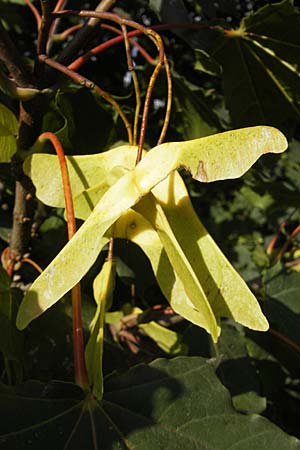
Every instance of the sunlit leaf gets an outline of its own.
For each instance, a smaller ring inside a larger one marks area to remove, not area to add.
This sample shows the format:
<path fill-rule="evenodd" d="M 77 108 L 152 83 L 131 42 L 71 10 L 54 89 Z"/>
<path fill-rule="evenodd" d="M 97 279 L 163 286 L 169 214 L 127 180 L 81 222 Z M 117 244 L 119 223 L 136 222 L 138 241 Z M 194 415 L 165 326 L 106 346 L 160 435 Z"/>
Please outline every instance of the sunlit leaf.
<path fill-rule="evenodd" d="M 165 296 L 174 310 L 181 315 L 197 325 L 205 328 L 206 324 L 203 319 L 203 315 L 197 310 L 189 298 L 180 279 L 175 272 L 170 262 L 157 233 L 150 223 L 140 214 L 130 209 L 128 212 L 120 217 L 116 223 L 114 231 L 116 237 L 129 240 L 138 245 L 144 252 L 150 260 L 155 276 L 162 291 Z"/>
<path fill-rule="evenodd" d="M 113 183 L 118 175 L 120 177 L 119 170 L 130 169 L 134 166 L 134 162 L 136 158 L 136 147 L 127 145 L 118 147 L 103 153 L 90 155 L 78 156 L 66 156 L 73 197 L 75 197 L 83 191 L 106 181 L 109 174 L 109 184 Z M 36 188 L 36 194 L 39 199 L 49 206 L 58 207 L 65 207 L 61 175 L 58 158 L 54 155 L 35 153 L 27 158 L 23 165 L 24 172 L 31 178 Z"/>
<path fill-rule="evenodd" d="M 86 364 L 90 383 L 92 387 L 92 391 L 96 399 L 101 399 L 103 392 L 103 375 L 102 370 L 103 348 L 104 326 L 105 312 L 106 308 L 112 301 L 114 286 L 115 264 L 110 258 L 107 262 L 106 260 L 100 272 L 94 281 L 94 295 L 97 305 L 96 313 L 91 324 L 91 333 L 85 352 Z"/>
<path fill-rule="evenodd" d="M 154 197 L 149 195 L 137 205 L 137 211 L 149 220 L 156 230 L 172 266 L 182 283 L 185 291 L 190 301 L 200 317 L 200 322 L 204 323 L 202 326 L 210 333 L 216 342 L 220 332 L 220 328 L 217 323 L 213 310 L 203 289 L 201 279 L 197 275 L 191 261 L 186 256 L 182 248 L 177 240 L 159 203 L 155 201 Z M 182 297 L 176 300 L 184 302 L 186 298 Z M 185 224 L 185 232 L 187 232 Z M 163 270 L 161 268 L 163 277 Z"/>
<path fill-rule="evenodd" d="M 12 111 L 2 104 L 0 104 L 0 162 L 3 163 L 10 162 L 13 155 L 16 152 L 17 148 L 16 138 L 18 133 L 18 122 L 15 116 Z"/>
<path fill-rule="evenodd" d="M 269 127 L 255 127 L 247 129 L 236 130 L 186 142 L 170 143 L 160 145 L 149 151 L 134 169 L 126 173 L 105 193 L 88 218 L 75 235 L 33 284 L 31 288 L 26 294 L 20 307 L 17 319 L 17 325 L 21 330 L 32 320 L 56 302 L 81 279 L 95 261 L 101 249 L 108 239 L 103 238 L 105 233 L 124 212 L 134 205 L 156 185 L 178 167 L 183 166 L 187 168 L 195 179 L 206 182 L 227 178 L 234 178 L 240 176 L 263 154 L 267 152 L 279 153 L 285 150 L 287 145 L 285 137 L 277 130 Z M 207 314 L 211 315 L 207 307 Z"/>
<path fill-rule="evenodd" d="M 220 330 L 213 325 L 216 319 L 219 325 L 221 317 L 229 317 L 253 329 L 264 331 L 268 328 L 268 324 L 260 309 L 258 302 L 245 283 L 228 261 L 201 223 L 193 209 L 185 186 L 180 176 L 176 172 L 154 187 L 153 192 L 160 205 L 157 209 L 151 200 L 146 198 L 135 207 L 140 214 L 130 211 L 117 221 L 115 229 L 116 236 L 130 240 L 141 247 L 148 257 L 162 291 L 175 311 L 192 322 L 204 328 L 216 338 Z M 205 308 L 211 312 L 205 317 Z M 151 227 L 149 222 L 157 229 Z"/>
<path fill-rule="evenodd" d="M 268 324 L 262 312 L 256 299 L 243 280 L 229 262 L 200 221 L 191 204 L 187 190 L 180 176 L 175 172 L 168 179 L 163 181 L 153 189 L 153 193 L 163 212 L 168 223 L 200 282 L 214 313 L 218 320 L 222 317 L 228 317 L 252 329 L 263 331 L 268 330 Z M 161 227 L 158 221 L 157 226 Z"/>
<path fill-rule="evenodd" d="M 180 334 L 165 327 L 160 325 L 154 321 L 149 321 L 151 322 L 138 323 L 138 327 L 144 331 L 147 336 L 148 336 L 156 342 L 157 346 L 161 348 L 164 352 L 174 356 L 181 354 L 184 354 L 185 349 L 181 341 Z M 141 313 L 143 312 L 138 308 L 134 308 L 134 312 Z"/>

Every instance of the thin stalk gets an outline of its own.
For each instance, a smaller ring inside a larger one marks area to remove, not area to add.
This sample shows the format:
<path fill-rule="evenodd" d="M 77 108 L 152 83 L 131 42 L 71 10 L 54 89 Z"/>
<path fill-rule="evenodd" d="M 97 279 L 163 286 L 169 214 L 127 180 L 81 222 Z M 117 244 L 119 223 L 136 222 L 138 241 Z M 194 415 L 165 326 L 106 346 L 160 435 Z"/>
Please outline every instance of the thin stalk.
<path fill-rule="evenodd" d="M 57 11 L 59 11 L 65 7 L 67 2 L 67 0 L 57 0 L 57 2 L 54 9 L 55 13 Z"/>
<path fill-rule="evenodd" d="M 2 60 L 6 67 L 10 75 L 19 86 L 28 88 L 33 87 L 31 77 L 31 75 L 23 61 L 23 59 L 18 50 L 0 21 L 0 60 Z"/>
<path fill-rule="evenodd" d="M 143 147 L 144 143 L 151 98 L 154 86 L 158 75 L 164 63 L 165 58 L 163 42 L 158 33 L 151 29 L 143 26 L 131 20 L 124 18 L 112 13 L 106 12 L 84 11 L 64 10 L 53 14 L 54 17 L 69 16 L 76 15 L 80 17 L 87 17 L 110 21 L 119 24 L 121 27 L 128 26 L 136 29 L 147 36 L 155 45 L 159 54 L 159 60 L 153 72 L 148 85 L 141 124 L 141 130 L 139 140 L 136 164 L 141 160 Z M 167 118 L 170 111 L 170 107 L 167 111 Z M 165 134 L 165 127 L 162 128 Z"/>
<path fill-rule="evenodd" d="M 282 258 L 285 252 L 289 246 L 293 239 L 300 231 L 300 225 L 298 225 L 291 233 L 288 238 L 279 251 L 276 256 L 276 261 L 280 261 Z"/>
<path fill-rule="evenodd" d="M 147 90 L 146 95 L 144 106 L 143 114 L 141 124 L 139 141 L 136 161 L 136 165 L 141 160 L 142 156 L 143 149 L 146 131 L 148 116 L 150 105 L 151 98 L 154 86 L 158 75 L 162 67 L 162 63 L 158 63 L 153 72 L 150 79 Z"/>
<path fill-rule="evenodd" d="M 66 39 L 69 35 L 81 28 L 82 28 L 82 24 L 77 24 L 67 29 L 62 32 L 57 34 L 53 34 L 52 39 L 53 42 L 62 41 Z M 48 51 L 48 47 L 47 45 L 47 49 Z"/>
<path fill-rule="evenodd" d="M 77 58 L 72 63 L 68 65 L 68 69 L 69 68 L 76 71 L 87 61 L 93 56 L 95 56 L 116 44 L 121 43 L 124 39 L 123 33 L 115 27 L 107 24 L 101 24 L 101 28 L 107 29 L 119 34 L 120 36 L 107 40 L 109 41 L 104 42 L 93 48 Z M 157 61 L 153 58 L 149 54 L 146 50 L 133 39 L 129 38 L 142 34 L 140 30 L 136 30 L 128 33 L 128 37 L 131 44 L 137 47 L 137 48 L 145 59 L 152 65 L 156 65 Z"/>
<path fill-rule="evenodd" d="M 53 18 L 51 14 L 50 4 L 49 0 L 41 0 L 42 16 L 42 17 L 38 33 L 37 44 L 37 54 L 44 54 L 46 51 L 48 37 L 50 29 L 52 24 Z"/>
<path fill-rule="evenodd" d="M 136 145 L 137 139 L 137 133 L 139 117 L 139 114 L 141 106 L 141 100 L 140 89 L 138 80 L 136 72 L 135 73 L 133 62 L 131 57 L 130 44 L 128 38 L 127 29 L 125 25 L 122 25 L 122 29 L 124 37 L 125 48 L 127 60 L 128 70 L 130 71 L 132 78 L 134 86 L 135 96 L 136 100 L 136 104 L 134 120 L 133 133 L 133 145 Z"/>
<path fill-rule="evenodd" d="M 85 77 L 71 70 L 58 62 L 51 59 L 46 55 L 39 55 L 39 59 L 43 62 L 59 71 L 69 77 L 74 81 L 79 84 L 95 92 L 102 97 L 115 108 L 115 109 L 119 114 L 122 120 L 127 131 L 128 140 L 131 145 L 133 140 L 131 126 L 124 112 L 118 103 L 106 92 L 93 82 Z"/>
<path fill-rule="evenodd" d="M 90 18 L 83 26 L 63 52 L 59 55 L 58 60 L 61 64 L 68 65 L 72 59 L 74 55 L 78 54 L 79 50 L 86 46 L 92 36 L 94 31 L 99 23 L 99 19 Z M 103 0 L 97 5 L 96 10 L 98 12 L 103 12 L 107 11 L 112 7 L 116 0 Z M 59 12 L 56 8 L 54 12 Z"/>
<path fill-rule="evenodd" d="M 80 10 L 81 11 L 67 10 L 63 10 L 52 14 L 53 17 L 57 17 L 70 16 L 75 15 L 79 17 L 87 17 L 99 19 L 106 20 L 119 24 L 120 26 L 125 25 L 133 28 L 139 30 L 143 34 L 149 37 L 154 43 L 158 50 L 159 54 L 159 60 L 163 65 L 164 57 L 164 48 L 162 40 L 158 33 L 151 29 L 137 23 L 133 21 L 119 16 L 113 13 L 105 12 L 100 12 Z"/>
<path fill-rule="evenodd" d="M 157 145 L 160 145 L 164 140 L 170 120 L 172 104 L 173 93 L 172 82 L 172 76 L 169 64 L 167 57 L 165 57 L 164 60 L 164 67 L 166 72 L 167 84 L 167 102 L 165 116 L 163 125 L 160 136 L 157 142 Z"/>
<path fill-rule="evenodd" d="M 285 221 L 281 223 L 275 235 L 270 242 L 267 247 L 266 252 L 268 256 L 271 256 L 272 253 L 275 245 L 278 240 L 280 235 L 282 231 L 285 227 L 286 225 L 286 221 Z"/>
<path fill-rule="evenodd" d="M 39 273 L 42 273 L 43 271 L 41 267 L 34 261 L 31 259 L 26 257 L 21 259 L 21 263 L 27 263 L 34 267 Z"/>
<path fill-rule="evenodd" d="M 125 33 L 121 34 L 121 36 L 113 38 L 91 49 L 86 53 L 75 60 L 67 67 L 73 70 L 77 70 L 92 56 L 98 55 L 101 52 L 125 39 Z M 164 66 L 166 71 L 167 83 L 168 86 L 167 91 L 167 101 L 165 117 L 161 133 L 158 140 L 157 145 L 161 144 L 164 140 L 169 123 L 170 119 L 172 103 L 172 79 L 170 67 L 167 59 L 164 55 Z M 141 53 L 149 63 L 155 65 L 157 62 L 140 46 L 133 40 L 129 38 L 143 33 L 139 30 L 132 31 L 128 33 L 126 29 L 126 39 L 128 39 L 130 43 L 138 47 L 138 48 Z M 102 24 L 101 27 L 109 29 L 117 33 L 120 33 L 120 31 L 116 28 L 106 24 Z M 135 130 L 134 132 L 134 143 L 135 141 Z"/>
<path fill-rule="evenodd" d="M 46 49 L 46 53 L 49 54 L 51 50 L 52 45 L 55 40 L 55 34 L 59 23 L 59 19 L 57 19 L 52 21 L 49 31 L 48 36 Z M 64 8 L 65 8 L 66 4 L 67 4 L 67 0 L 58 0 L 55 6 L 53 12 L 58 11 Z"/>
<path fill-rule="evenodd" d="M 89 388 L 89 383 L 85 361 L 82 324 L 81 297 L 80 282 L 72 288 L 72 302 L 73 324 L 73 346 L 74 356 L 75 382 L 84 389 Z M 60 166 L 65 202 L 67 220 L 68 234 L 69 241 L 73 237 L 76 232 L 76 226 L 70 181 L 67 164 L 63 148 L 55 135 L 50 132 L 45 132 L 40 135 L 38 139 L 41 142 L 47 139 L 51 142 L 57 154 Z"/>
<path fill-rule="evenodd" d="M 35 18 L 37 25 L 38 29 L 40 27 L 41 21 L 41 16 L 38 10 L 33 3 L 29 0 L 24 0 L 24 1 L 31 11 Z"/>
<path fill-rule="evenodd" d="M 290 339 L 286 336 L 276 330 L 275 330 L 272 328 L 271 328 L 268 330 L 270 334 L 276 337 L 287 345 L 294 350 L 299 354 L 300 354 L 300 346 L 296 343 Z"/>

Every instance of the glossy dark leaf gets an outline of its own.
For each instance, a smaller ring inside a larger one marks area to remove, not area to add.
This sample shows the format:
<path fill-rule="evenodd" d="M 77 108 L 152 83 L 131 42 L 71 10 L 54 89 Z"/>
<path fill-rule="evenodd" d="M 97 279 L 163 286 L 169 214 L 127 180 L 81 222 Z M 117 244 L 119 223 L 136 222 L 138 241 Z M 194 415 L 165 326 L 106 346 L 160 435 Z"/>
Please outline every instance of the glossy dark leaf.
<path fill-rule="evenodd" d="M 109 378 L 106 384 L 106 393 L 102 401 L 98 402 L 88 394 L 84 394 L 75 386 L 64 383 L 52 383 L 48 385 L 30 382 L 17 389 L 17 396 L 8 389 L 3 388 L 0 400 L 2 408 L 6 413 L 1 423 L 0 448 L 4 450 L 29 449 L 34 450 L 60 448 L 67 450 L 107 450 L 126 449 L 147 450 L 171 448 L 175 450 L 185 448 L 199 450 L 205 449 L 226 450 L 233 448 L 240 450 L 279 448 L 283 450 L 295 450 L 300 448 L 300 441 L 287 435 L 274 425 L 258 415 L 245 416 L 234 411 L 231 405 L 230 396 L 214 373 L 213 362 L 197 357 L 179 357 L 172 360 L 159 359 L 149 365 L 139 365 L 123 375 Z"/>
<path fill-rule="evenodd" d="M 293 64 L 296 60 L 300 44 L 300 21 L 291 1 L 286 0 L 280 3 L 269 5 L 243 20 L 238 30 L 225 30 L 219 29 L 220 37 L 216 40 L 210 53 L 222 67 L 226 102 L 230 112 L 234 126 L 246 126 L 264 123 L 278 127 L 287 133 L 291 133 L 300 121 L 299 103 L 300 81 L 300 76 Z M 286 28 L 286 23 L 290 24 Z"/>

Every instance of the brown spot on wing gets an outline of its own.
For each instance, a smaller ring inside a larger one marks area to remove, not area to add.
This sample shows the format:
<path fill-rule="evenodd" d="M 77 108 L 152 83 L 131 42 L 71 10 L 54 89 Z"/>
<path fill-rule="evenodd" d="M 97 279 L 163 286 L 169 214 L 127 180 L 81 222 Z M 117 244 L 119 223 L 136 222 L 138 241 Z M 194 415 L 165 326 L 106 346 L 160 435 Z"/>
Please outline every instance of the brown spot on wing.
<path fill-rule="evenodd" d="M 200 160 L 198 164 L 197 170 L 195 176 L 193 177 L 199 181 L 203 182 L 207 182 L 208 180 L 207 174 L 206 173 L 204 169 L 204 165 L 203 161 Z"/>

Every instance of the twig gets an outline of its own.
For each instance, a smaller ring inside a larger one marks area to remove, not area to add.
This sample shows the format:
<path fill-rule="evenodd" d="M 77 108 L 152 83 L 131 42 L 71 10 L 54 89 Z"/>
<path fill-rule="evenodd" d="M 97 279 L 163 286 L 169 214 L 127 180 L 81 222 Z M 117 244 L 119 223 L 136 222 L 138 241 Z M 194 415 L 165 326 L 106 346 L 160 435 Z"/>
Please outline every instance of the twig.
<path fill-rule="evenodd" d="M 0 58 L 3 62 L 7 68 L 11 76 L 19 86 L 28 88 L 33 87 L 31 75 L 23 62 L 22 58 L 14 44 L 10 38 L 8 34 L 2 25 L 0 20 Z"/>
<path fill-rule="evenodd" d="M 59 11 L 65 7 L 67 2 L 67 0 L 57 0 L 57 2 L 54 9 L 55 13 L 57 11 Z"/>
<path fill-rule="evenodd" d="M 40 27 L 41 20 L 41 16 L 38 10 L 33 3 L 29 0 L 23 0 L 30 9 L 34 16 L 38 27 Z"/>
<path fill-rule="evenodd" d="M 286 225 L 286 221 L 285 221 L 281 223 L 275 235 L 270 242 L 267 247 L 266 252 L 268 256 L 271 256 L 272 253 L 275 245 L 276 243 L 277 242 L 282 230 L 284 229 Z"/>
<path fill-rule="evenodd" d="M 139 115 L 141 104 L 141 100 L 139 84 L 136 72 L 135 72 L 130 50 L 130 44 L 128 38 L 127 29 L 125 25 L 122 25 L 122 29 L 124 37 L 125 49 L 127 60 L 128 69 L 131 74 L 134 86 L 135 96 L 136 100 L 136 104 L 134 120 L 133 135 L 133 145 L 136 145 L 137 139 L 137 134 Z"/>
<path fill-rule="evenodd" d="M 49 31 L 48 36 L 46 49 L 46 53 L 49 54 L 51 50 L 52 45 L 55 40 L 55 34 L 59 23 L 59 19 L 57 19 L 52 21 Z M 67 2 L 67 0 L 58 0 L 55 6 L 53 11 L 55 12 L 60 10 L 64 8 L 66 6 Z"/>
<path fill-rule="evenodd" d="M 89 384 L 85 361 L 84 352 L 82 322 L 81 297 L 80 282 L 72 288 L 72 301 L 73 323 L 73 344 L 74 356 L 75 378 L 76 383 L 84 389 L 88 388 Z M 51 142 L 57 154 L 59 160 L 63 186 L 67 219 L 68 235 L 69 240 L 73 237 L 76 232 L 76 224 L 72 196 L 71 187 L 67 164 L 63 148 L 55 135 L 50 132 L 45 132 L 37 139 L 41 142 L 47 139 Z"/>
<path fill-rule="evenodd" d="M 153 72 L 150 79 L 147 90 L 146 95 L 144 106 L 143 114 L 141 124 L 139 141 L 136 162 L 136 164 L 141 160 L 142 156 L 143 149 L 146 131 L 148 116 L 150 105 L 151 98 L 156 79 L 162 67 L 162 63 L 158 63 Z"/>
<path fill-rule="evenodd" d="M 44 272 L 43 271 L 41 267 L 34 261 L 32 259 L 25 257 L 27 258 L 22 258 L 20 262 L 23 263 L 27 263 L 31 265 L 40 273 Z"/>
<path fill-rule="evenodd" d="M 120 36 L 111 39 L 96 46 L 80 56 L 70 64 L 67 67 L 73 70 L 77 70 L 87 61 L 93 56 L 95 56 L 116 44 L 121 43 L 124 39 L 123 33 L 115 27 L 107 24 L 101 24 L 101 28 L 107 29 L 115 32 L 116 33 L 120 34 Z M 131 44 L 137 47 L 137 48 L 145 59 L 152 65 L 156 65 L 156 60 L 150 56 L 148 52 L 134 40 L 129 38 L 142 34 L 140 30 L 136 30 L 128 33 L 128 37 Z"/>
<path fill-rule="evenodd" d="M 286 336 L 276 330 L 275 330 L 272 328 L 270 328 L 268 332 L 282 341 L 297 352 L 299 355 L 300 353 L 300 346 L 296 343 L 290 339 Z"/>
<path fill-rule="evenodd" d="M 68 16 L 76 15 L 80 17 L 88 17 L 108 20 L 117 23 L 122 27 L 127 26 L 137 29 L 150 38 L 156 46 L 159 53 L 159 60 L 153 72 L 148 85 L 141 124 L 141 130 L 139 140 L 136 163 L 138 163 L 142 157 L 142 153 L 145 137 L 146 129 L 151 97 L 154 86 L 158 75 L 164 63 L 165 58 L 163 42 L 160 36 L 153 30 L 143 26 L 133 21 L 108 12 L 99 13 L 92 11 L 83 11 L 64 10 L 57 13 L 53 13 L 53 17 Z"/>
<path fill-rule="evenodd" d="M 91 18 L 82 28 L 76 35 L 72 41 L 60 55 L 58 58 L 58 62 L 67 66 L 71 61 L 74 55 L 85 45 L 86 45 L 96 27 L 99 23 L 99 19 Z M 107 11 L 112 7 L 116 0 L 101 0 L 96 9 L 97 12 L 103 12 Z M 55 12 L 59 12 L 56 9 Z"/>
<path fill-rule="evenodd" d="M 61 41 L 65 40 L 69 35 L 81 28 L 82 28 L 83 25 L 81 24 L 77 24 L 67 29 L 60 33 L 52 35 L 52 41 L 54 42 Z M 48 44 L 47 46 L 47 53 L 49 53 Z"/>
<path fill-rule="evenodd" d="M 125 39 L 125 35 L 123 33 L 121 36 L 111 39 L 91 49 L 83 55 L 79 57 L 70 64 L 68 68 L 73 70 L 77 70 L 92 56 L 98 55 L 101 52 Z M 165 117 L 163 127 L 157 143 L 157 146 L 163 142 L 169 124 L 171 112 L 172 102 L 172 79 L 170 67 L 167 59 L 164 55 L 164 64 L 166 72 L 168 89 L 167 90 L 167 101 Z M 127 33 L 126 35 L 130 43 L 137 46 L 141 53 L 150 64 L 156 64 L 156 61 L 140 46 L 136 42 L 128 38 L 142 34 L 143 31 L 137 30 Z M 120 33 L 118 29 L 106 24 L 102 24 L 101 27 L 109 29 L 117 33 Z M 134 128 L 134 143 L 135 141 L 135 126 Z"/>
<path fill-rule="evenodd" d="M 49 33 L 53 19 L 52 14 L 51 16 L 50 4 L 49 0 L 41 0 L 42 14 L 42 18 L 39 29 L 37 43 L 37 54 L 44 54 L 46 51 L 47 42 Z"/>
<path fill-rule="evenodd" d="M 281 248 L 278 252 L 275 259 L 277 260 L 275 261 L 280 261 L 282 258 L 285 252 L 295 236 L 300 232 L 300 225 L 298 225 L 290 234 L 288 238 Z"/>
<path fill-rule="evenodd" d="M 93 82 L 85 77 L 71 70 L 58 62 L 51 59 L 46 55 L 39 55 L 39 59 L 43 62 L 54 68 L 72 79 L 77 83 L 95 92 L 102 97 L 108 102 L 112 105 L 119 114 L 122 120 L 127 131 L 129 144 L 132 144 L 132 133 L 131 126 L 124 112 L 118 103 L 106 92 Z"/>
<path fill-rule="evenodd" d="M 161 64 L 163 64 L 164 58 L 164 48 L 162 40 L 158 33 L 153 30 L 126 18 L 123 18 L 113 13 L 105 12 L 100 12 L 80 10 L 81 11 L 68 10 L 64 10 L 56 13 L 52 13 L 53 17 L 57 17 L 70 16 L 75 15 L 79 17 L 87 17 L 99 19 L 108 20 L 118 24 L 121 26 L 123 25 L 131 27 L 136 29 L 147 36 L 153 41 L 157 48 L 159 52 L 159 60 Z"/>
<path fill-rule="evenodd" d="M 170 120 L 172 104 L 173 94 L 172 81 L 172 77 L 170 68 L 169 63 L 167 57 L 165 57 L 164 60 L 164 67 L 166 72 L 167 84 L 167 102 L 165 116 L 163 125 L 160 136 L 157 142 L 157 145 L 161 144 L 164 140 Z"/>

